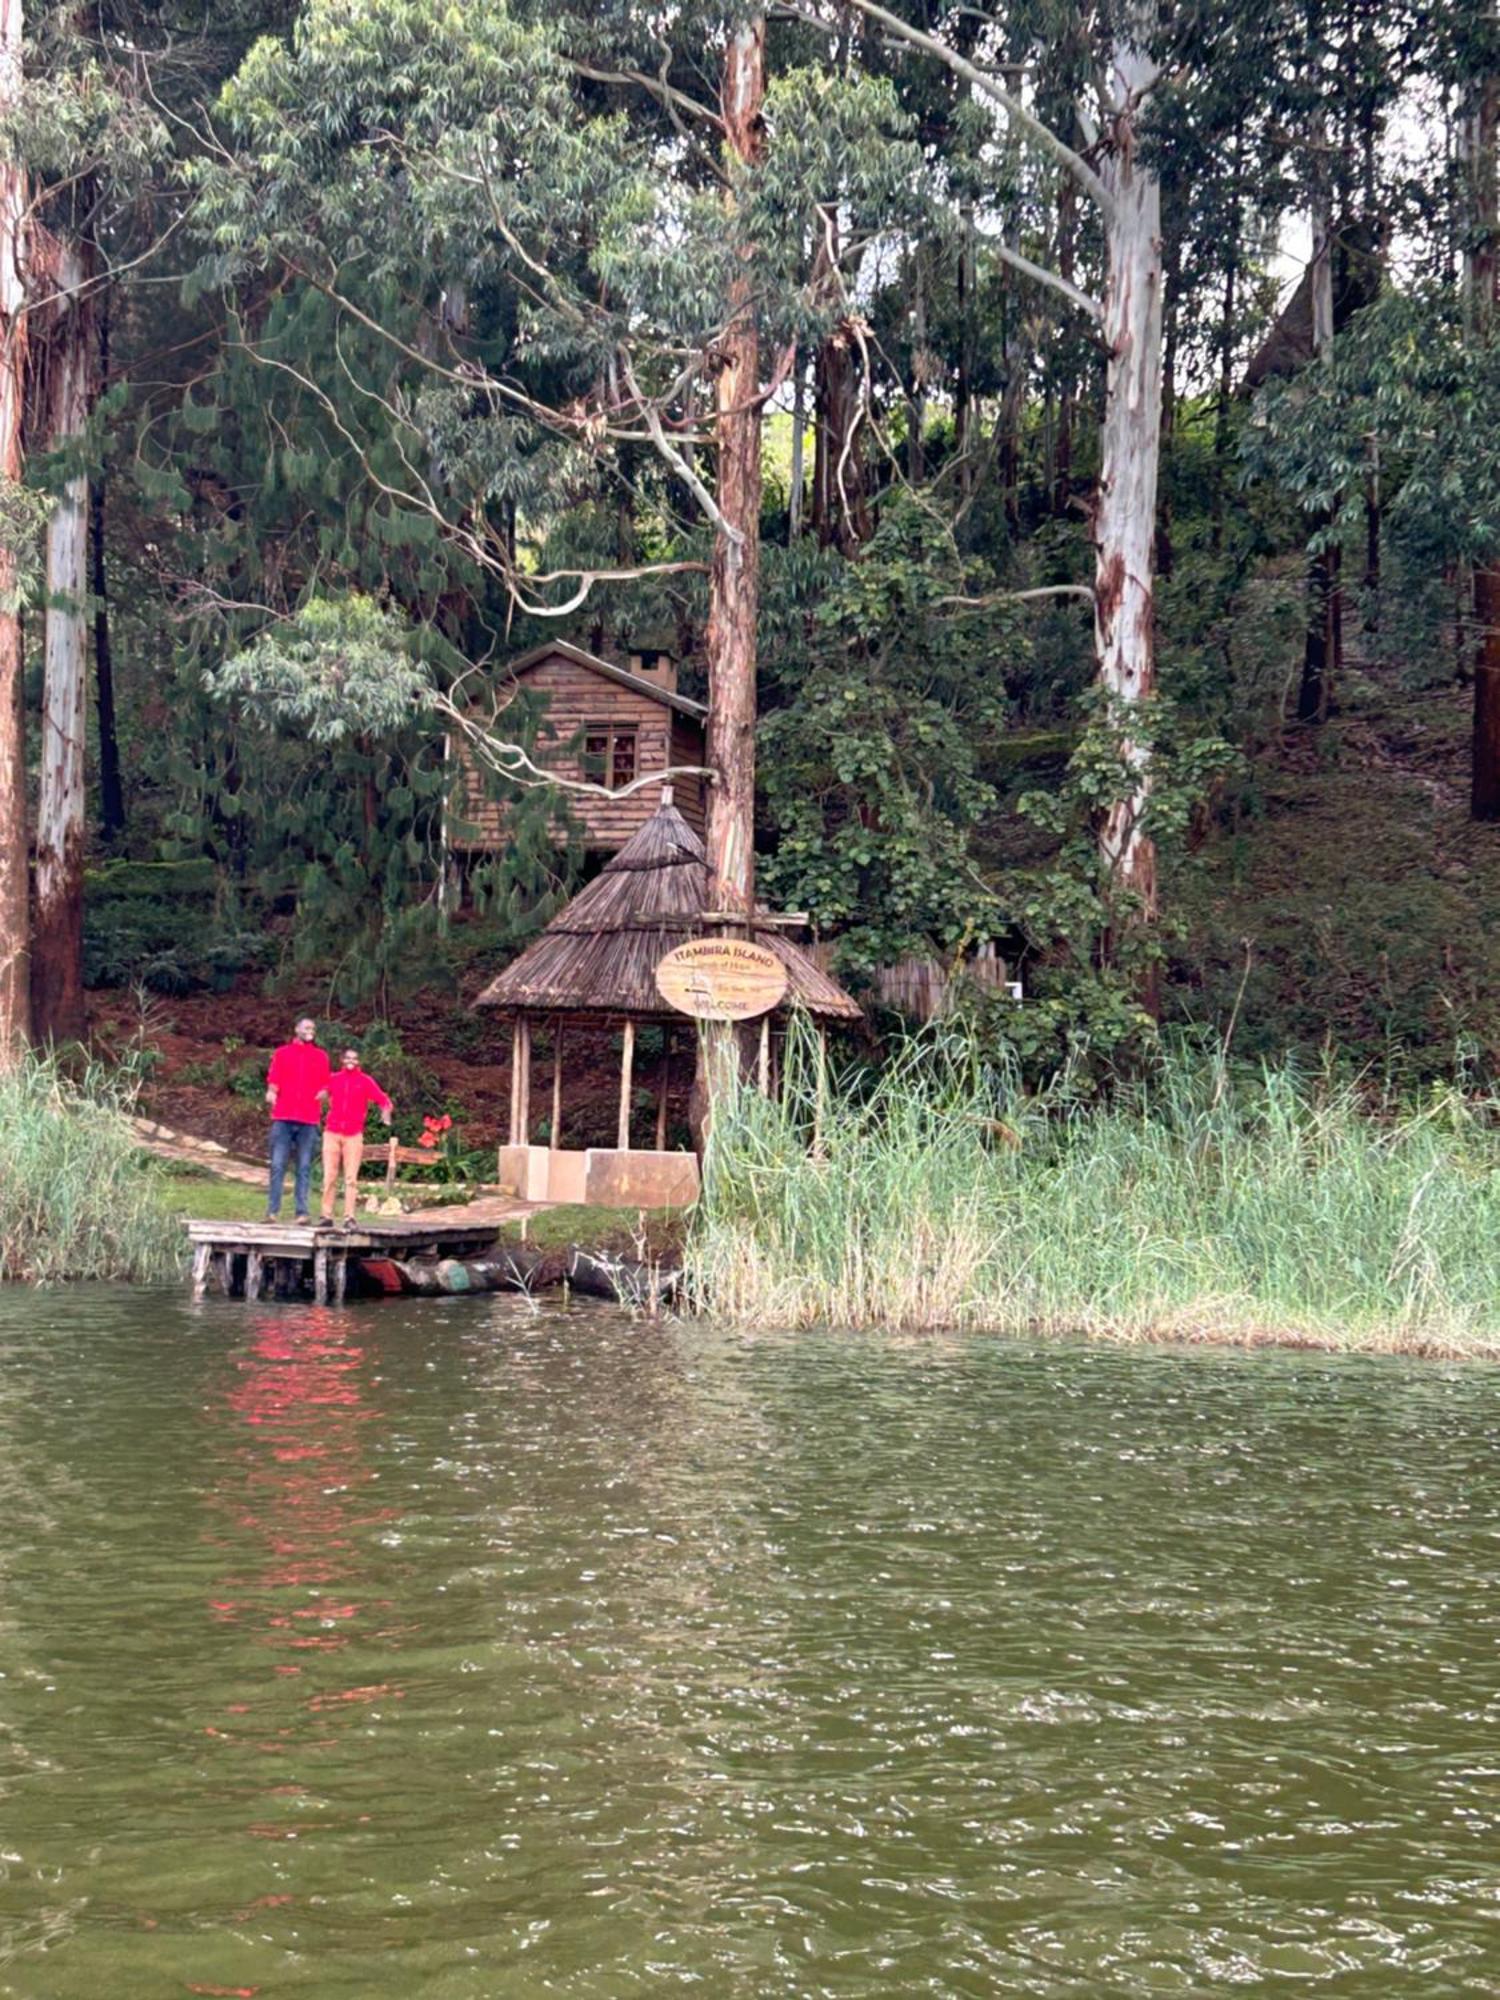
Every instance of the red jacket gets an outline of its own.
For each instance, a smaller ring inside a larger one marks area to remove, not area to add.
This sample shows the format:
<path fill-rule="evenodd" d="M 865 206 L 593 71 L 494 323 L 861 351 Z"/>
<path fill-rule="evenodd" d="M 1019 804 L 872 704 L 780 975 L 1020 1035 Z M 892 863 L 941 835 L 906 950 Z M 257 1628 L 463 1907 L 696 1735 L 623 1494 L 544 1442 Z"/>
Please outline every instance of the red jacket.
<path fill-rule="evenodd" d="M 392 1101 L 374 1080 L 361 1069 L 349 1070 L 341 1069 L 332 1073 L 327 1086 L 330 1102 L 326 1131 L 334 1135 L 349 1136 L 363 1134 L 368 1109 L 373 1103 L 385 1111 L 392 1109 Z"/>
<path fill-rule="evenodd" d="M 317 1045 L 295 1041 L 281 1046 L 273 1053 L 266 1084 L 277 1093 L 270 1113 L 273 1119 L 319 1123 L 321 1118 L 319 1095 L 328 1085 L 330 1066 L 326 1052 Z"/>

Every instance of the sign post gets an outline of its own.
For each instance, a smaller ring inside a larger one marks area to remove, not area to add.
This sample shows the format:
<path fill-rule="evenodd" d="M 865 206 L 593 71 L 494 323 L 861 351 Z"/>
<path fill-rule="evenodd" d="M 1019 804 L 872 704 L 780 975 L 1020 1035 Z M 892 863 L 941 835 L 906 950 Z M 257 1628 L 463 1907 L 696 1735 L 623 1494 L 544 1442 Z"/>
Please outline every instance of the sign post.
<path fill-rule="evenodd" d="M 749 940 L 729 937 L 694 939 L 668 952 L 656 966 L 655 981 L 662 998 L 673 1008 L 702 1022 L 737 1022 L 768 1014 L 784 999 L 788 984 L 787 969 L 769 948 Z"/>

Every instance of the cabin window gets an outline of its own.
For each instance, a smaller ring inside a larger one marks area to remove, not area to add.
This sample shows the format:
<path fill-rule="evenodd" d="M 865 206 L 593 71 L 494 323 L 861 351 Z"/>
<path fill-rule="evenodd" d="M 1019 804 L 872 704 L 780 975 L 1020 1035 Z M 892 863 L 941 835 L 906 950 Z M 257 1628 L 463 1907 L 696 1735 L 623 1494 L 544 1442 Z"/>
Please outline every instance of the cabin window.
<path fill-rule="evenodd" d="M 611 790 L 620 790 L 633 782 L 637 775 L 637 733 L 635 726 L 586 725 L 582 762 L 584 777 Z"/>

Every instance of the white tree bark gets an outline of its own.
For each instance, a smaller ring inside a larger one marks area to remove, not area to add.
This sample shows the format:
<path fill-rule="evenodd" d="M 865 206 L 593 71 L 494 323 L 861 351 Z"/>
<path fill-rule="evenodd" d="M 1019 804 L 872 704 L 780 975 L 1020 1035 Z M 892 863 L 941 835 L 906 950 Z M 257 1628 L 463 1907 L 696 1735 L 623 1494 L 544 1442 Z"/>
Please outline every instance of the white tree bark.
<path fill-rule="evenodd" d="M 33 1024 L 37 1035 L 58 1040 L 80 1037 L 83 1027 L 81 948 L 85 825 L 88 495 L 87 473 L 80 469 L 69 476 L 48 522 L 44 684 L 35 876 L 35 917 L 32 960 Z M 63 241 L 57 257 L 58 322 L 53 338 L 49 440 L 54 449 L 81 441 L 90 414 L 93 350 L 83 254 L 76 243 Z"/>
<path fill-rule="evenodd" d="M 1137 153 L 1139 111 L 1156 78 L 1155 66 L 1145 49 L 1147 22 L 1113 52 L 1108 92 L 1114 142 L 1101 162 L 1101 176 L 1111 197 L 1106 214 L 1107 275 L 1103 327 L 1107 356 L 1107 380 L 1096 522 L 1095 638 L 1100 686 L 1118 712 L 1121 754 L 1129 775 L 1125 793 L 1107 810 L 1099 831 L 1101 858 L 1114 884 L 1137 897 L 1140 917 L 1149 922 L 1157 916 L 1156 848 L 1144 823 L 1152 788 L 1149 730 L 1132 728 L 1133 712 L 1155 692 L 1154 549 L 1161 420 L 1163 279 L 1159 183 Z"/>
<path fill-rule="evenodd" d="M 30 1032 L 25 740 L 22 700 L 22 651 L 18 593 L 25 552 L 14 545 L 14 529 L 9 543 L 0 531 L 0 1067 L 10 1062 Z M 27 191 L 24 170 L 13 161 L 0 160 L 0 497 L 7 498 L 18 490 L 24 469 L 21 432 L 26 348 Z M 23 0 L 0 0 L 0 118 L 12 113 L 22 90 Z"/>

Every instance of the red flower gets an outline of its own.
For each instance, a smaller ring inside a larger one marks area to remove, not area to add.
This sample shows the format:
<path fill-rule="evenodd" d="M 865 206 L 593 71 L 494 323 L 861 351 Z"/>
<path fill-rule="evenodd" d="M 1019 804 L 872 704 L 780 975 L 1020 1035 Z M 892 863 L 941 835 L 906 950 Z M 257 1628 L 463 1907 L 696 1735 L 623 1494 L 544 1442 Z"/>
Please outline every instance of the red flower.
<path fill-rule="evenodd" d="M 423 1122 L 424 1128 L 429 1131 L 435 1132 L 441 1129 L 440 1121 L 437 1118 L 430 1115 L 424 1115 Z"/>
<path fill-rule="evenodd" d="M 444 1114 L 438 1122 L 437 1129 L 443 1131 L 451 1129 L 453 1121 L 450 1115 Z"/>
<path fill-rule="evenodd" d="M 432 1148 L 438 1143 L 436 1133 L 428 1129 L 421 1134 L 418 1141 L 419 1146 L 426 1148 Z"/>

